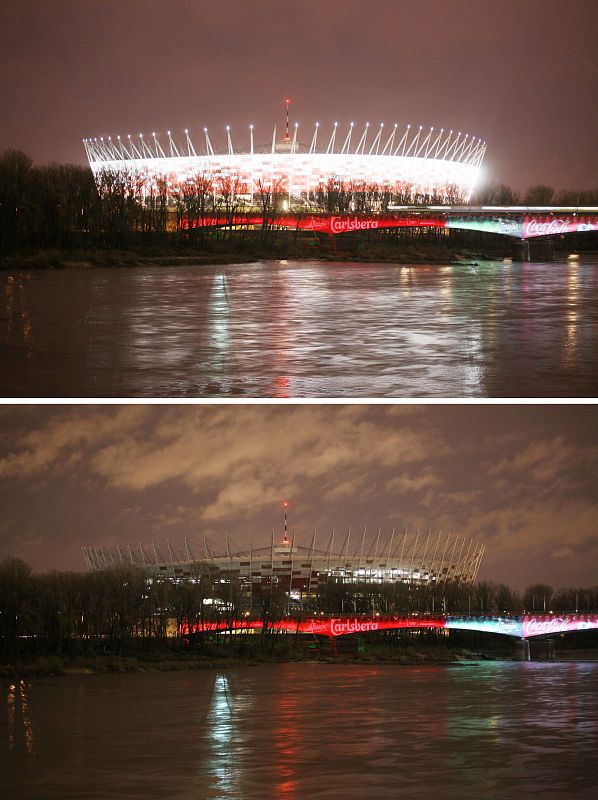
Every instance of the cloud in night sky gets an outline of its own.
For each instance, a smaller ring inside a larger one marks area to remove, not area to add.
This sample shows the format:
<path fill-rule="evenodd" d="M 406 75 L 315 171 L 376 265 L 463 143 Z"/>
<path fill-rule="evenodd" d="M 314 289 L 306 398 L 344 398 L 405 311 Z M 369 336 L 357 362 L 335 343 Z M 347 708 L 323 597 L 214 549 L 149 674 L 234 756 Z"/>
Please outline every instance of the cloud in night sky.
<path fill-rule="evenodd" d="M 82 545 L 200 540 L 205 534 L 218 545 L 227 530 L 240 546 L 247 546 L 250 527 L 255 541 L 267 542 L 273 528 L 280 532 L 282 498 L 290 499 L 290 521 L 299 539 L 307 539 L 315 526 L 326 541 L 332 528 L 361 530 L 366 522 L 372 537 L 381 526 L 383 538 L 392 529 L 450 531 L 481 540 L 487 547 L 480 576 L 520 586 L 541 579 L 557 585 L 596 583 L 598 503 L 596 492 L 598 443 L 592 406 L 476 406 L 348 405 L 261 405 L 24 407 L 4 406 L 0 412 L 0 497 L 4 511 L 0 525 L 0 555 L 19 555 L 37 568 L 82 569 Z"/>

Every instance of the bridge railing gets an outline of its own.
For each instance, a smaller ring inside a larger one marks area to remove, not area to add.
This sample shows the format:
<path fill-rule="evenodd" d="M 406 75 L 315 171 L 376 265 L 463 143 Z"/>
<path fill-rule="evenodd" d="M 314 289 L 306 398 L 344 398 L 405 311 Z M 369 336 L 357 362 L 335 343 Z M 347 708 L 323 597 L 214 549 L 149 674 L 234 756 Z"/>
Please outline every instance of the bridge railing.
<path fill-rule="evenodd" d="M 594 629 L 598 629 L 598 613 L 581 614 L 572 612 L 568 614 L 514 615 L 452 614 L 439 614 L 382 615 L 324 616 L 300 618 L 289 615 L 277 620 L 264 621 L 259 619 L 213 620 L 193 624 L 183 623 L 178 630 L 180 636 L 212 632 L 262 630 L 291 633 L 298 633 L 333 637 L 361 633 L 369 633 L 396 630 L 437 629 L 478 631 L 523 638 Z"/>

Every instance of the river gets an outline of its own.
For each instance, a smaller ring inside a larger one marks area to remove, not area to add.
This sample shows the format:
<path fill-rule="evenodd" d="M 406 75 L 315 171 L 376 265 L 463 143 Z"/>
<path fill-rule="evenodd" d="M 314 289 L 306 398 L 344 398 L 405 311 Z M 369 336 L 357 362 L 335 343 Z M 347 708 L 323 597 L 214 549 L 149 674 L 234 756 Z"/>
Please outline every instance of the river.
<path fill-rule="evenodd" d="M 598 663 L 555 663 L 485 662 L 475 666 L 380 666 L 301 663 L 194 672 L 67 676 L 55 679 L 32 679 L 3 686 L 0 726 L 0 796 L 9 800 L 120 798 L 198 800 L 233 798 L 240 800 L 327 798 L 376 800 L 383 797 L 494 800 L 505 798 L 594 798 L 598 775 Z"/>
<path fill-rule="evenodd" d="M 482 262 L 478 265 L 407 265 L 294 261 L 274 261 L 214 267 L 189 266 L 12 271 L 0 274 L 0 357 L 0 397 L 312 397 L 593 397 L 598 395 L 598 262 L 572 260 L 552 263 Z"/>

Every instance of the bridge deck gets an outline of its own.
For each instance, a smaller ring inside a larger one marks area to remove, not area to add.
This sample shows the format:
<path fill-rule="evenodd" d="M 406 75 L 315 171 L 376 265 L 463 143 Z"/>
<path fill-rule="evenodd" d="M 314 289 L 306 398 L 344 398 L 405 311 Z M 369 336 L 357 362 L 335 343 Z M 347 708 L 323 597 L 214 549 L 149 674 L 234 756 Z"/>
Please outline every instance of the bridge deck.
<path fill-rule="evenodd" d="M 263 215 L 255 212 L 238 213 L 233 215 L 206 215 L 193 219 L 182 219 L 180 229 L 215 227 L 250 227 L 261 228 L 266 221 L 267 226 L 334 235 L 344 233 L 399 228 L 436 228 L 480 231 L 520 239 L 526 239 L 575 233 L 598 232 L 598 207 L 536 207 L 514 206 L 441 206 L 411 207 L 391 206 L 385 214 L 343 214 L 304 213 L 270 214 L 265 221 Z"/>
<path fill-rule="evenodd" d="M 269 622 L 267 626 L 270 630 L 332 637 L 389 630 L 412 629 L 439 629 L 480 631 L 520 638 L 525 638 L 598 628 L 598 614 L 569 613 L 560 615 L 550 614 L 514 616 L 504 615 L 437 615 L 328 617 L 297 618 L 287 617 Z M 232 622 L 222 620 L 193 625 L 183 624 L 178 632 L 183 636 L 201 632 L 232 630 L 262 630 L 265 624 L 260 620 L 239 619 Z"/>

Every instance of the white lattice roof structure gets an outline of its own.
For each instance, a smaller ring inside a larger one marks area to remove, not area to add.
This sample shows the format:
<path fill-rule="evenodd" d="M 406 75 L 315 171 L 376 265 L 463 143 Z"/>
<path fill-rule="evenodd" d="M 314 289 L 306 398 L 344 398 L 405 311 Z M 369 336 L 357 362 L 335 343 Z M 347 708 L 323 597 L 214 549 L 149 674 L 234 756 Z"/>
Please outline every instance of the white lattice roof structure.
<path fill-rule="evenodd" d="M 226 128 L 226 146 L 221 153 L 214 148 L 206 128 L 201 148 L 196 148 L 187 129 L 181 142 L 176 142 L 170 131 L 161 140 L 154 132 L 150 136 L 102 137 L 83 140 L 90 166 L 97 180 L 103 171 L 125 172 L 132 179 L 143 181 L 148 191 L 162 180 L 173 197 L 181 186 L 201 176 L 211 181 L 215 192 L 226 184 L 230 190 L 232 179 L 235 193 L 252 197 L 264 188 L 286 194 L 291 198 L 305 198 L 332 181 L 356 191 L 374 186 L 381 190 L 412 197 L 427 196 L 449 199 L 457 197 L 467 201 L 472 193 L 486 149 L 486 143 L 465 133 L 408 126 L 401 133 L 396 125 L 387 130 L 382 123 L 375 133 L 367 123 L 359 136 L 352 122 L 345 135 L 340 135 L 337 123 L 329 135 L 323 137 L 317 122 L 309 145 L 299 142 L 297 124 L 292 138 L 288 135 L 279 143 L 274 127 L 271 145 L 254 146 L 254 128 L 250 125 L 247 146 L 239 149 L 234 147 L 230 129 Z"/>

